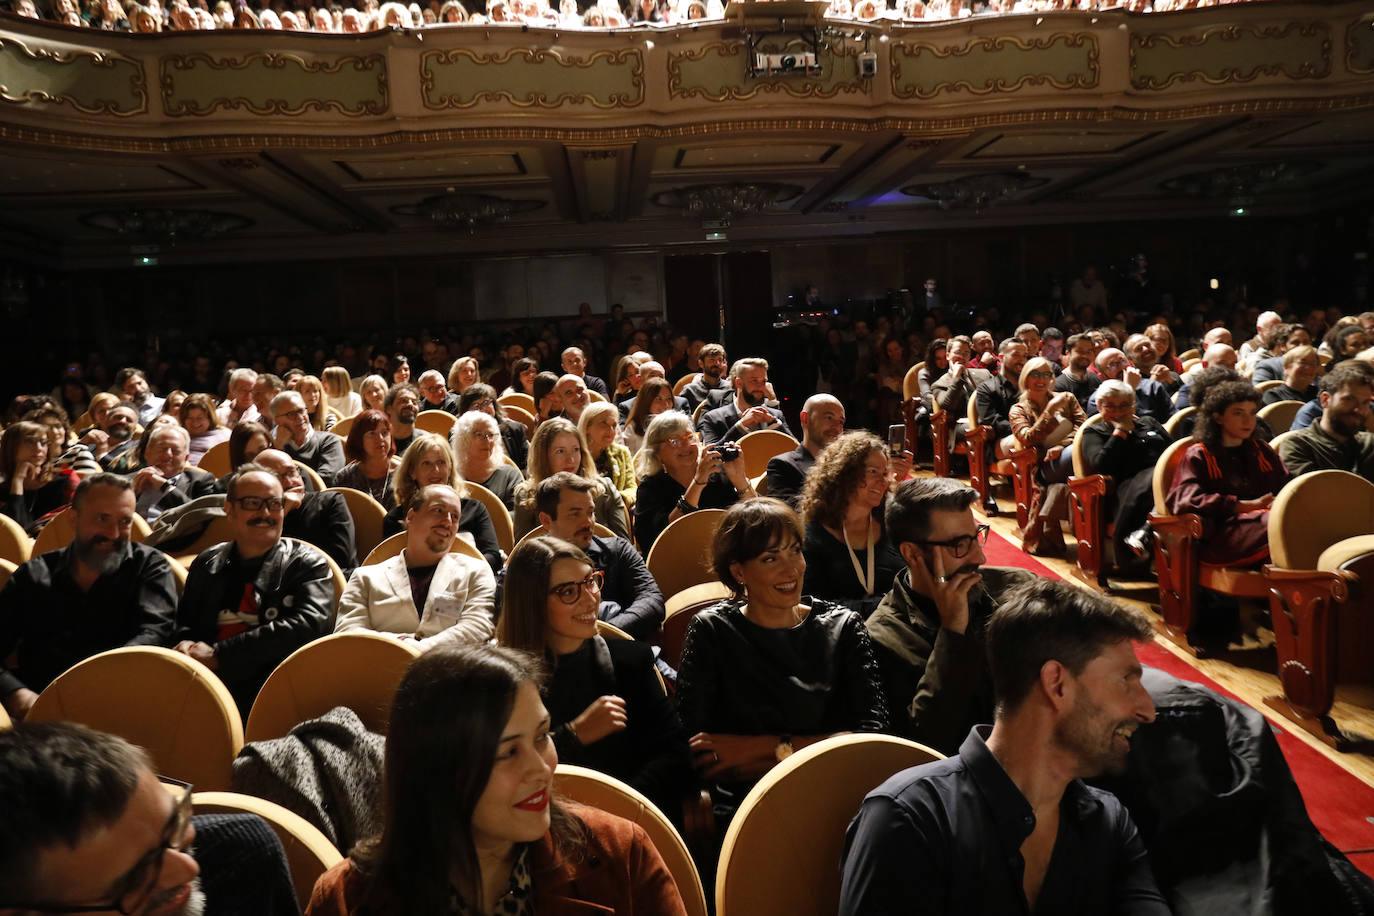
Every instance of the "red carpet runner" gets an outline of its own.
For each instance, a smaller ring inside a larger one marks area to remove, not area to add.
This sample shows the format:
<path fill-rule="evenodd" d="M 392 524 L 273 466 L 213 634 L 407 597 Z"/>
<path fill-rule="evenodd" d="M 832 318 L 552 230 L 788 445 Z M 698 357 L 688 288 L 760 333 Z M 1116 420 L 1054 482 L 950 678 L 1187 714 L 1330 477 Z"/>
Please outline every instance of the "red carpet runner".
<path fill-rule="evenodd" d="M 1348 855 L 1352 862 L 1364 872 L 1374 877 L 1374 789 L 1332 762 L 1289 732 L 1284 724 L 1269 718 L 1315 825 L 1330 842 Z M 1139 647 L 1137 655 L 1143 664 L 1158 668 L 1176 677 L 1200 684 L 1233 699 L 1239 698 L 1165 648 L 1152 644 Z M 1045 578 L 1062 579 L 1054 571 L 1022 552 L 1018 546 L 993 532 L 985 549 L 988 564 L 1021 567 Z"/>

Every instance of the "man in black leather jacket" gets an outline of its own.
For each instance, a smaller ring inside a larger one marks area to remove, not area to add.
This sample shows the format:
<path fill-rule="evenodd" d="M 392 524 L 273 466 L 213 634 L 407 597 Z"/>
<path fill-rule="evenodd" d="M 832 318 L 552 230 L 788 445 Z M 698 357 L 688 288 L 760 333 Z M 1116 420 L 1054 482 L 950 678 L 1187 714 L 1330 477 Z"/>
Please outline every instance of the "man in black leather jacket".
<path fill-rule="evenodd" d="M 284 510 L 281 481 L 269 470 L 254 463 L 233 474 L 228 483 L 225 511 L 234 531 L 234 539 L 203 551 L 192 564 L 177 613 L 179 643 L 174 648 L 209 666 L 223 680 L 245 715 L 270 672 L 294 650 L 332 630 L 335 602 L 331 568 L 319 549 L 305 543 L 281 538 Z"/>

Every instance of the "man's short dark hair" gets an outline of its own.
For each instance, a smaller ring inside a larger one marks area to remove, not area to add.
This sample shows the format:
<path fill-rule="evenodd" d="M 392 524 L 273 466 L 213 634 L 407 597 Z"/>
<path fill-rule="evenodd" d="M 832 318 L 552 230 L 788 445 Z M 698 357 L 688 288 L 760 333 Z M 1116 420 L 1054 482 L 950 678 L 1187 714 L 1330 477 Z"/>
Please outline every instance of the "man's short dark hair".
<path fill-rule="evenodd" d="M 1019 339 L 1023 333 L 1034 332 L 1039 336 L 1039 329 L 1034 323 L 1026 322 L 1017 326 L 1013 336 Z"/>
<path fill-rule="evenodd" d="M 59 843 L 72 848 L 89 832 L 116 823 L 124 813 L 144 770 L 152 770 L 147 753 L 124 740 L 74 723 L 58 722 L 30 723 L 19 722 L 9 731 L 0 731 L 0 796 L 5 799 L 5 829 L 0 831 L 0 899 L 7 904 L 35 898 L 44 890 L 33 885 L 40 854 Z"/>
<path fill-rule="evenodd" d="M 113 386 L 116 391 L 122 392 L 125 386 L 130 379 L 136 376 L 141 378 L 146 382 L 146 374 L 140 369 L 133 367 L 126 367 L 119 370 L 116 374 L 114 378 Z"/>
<path fill-rule="evenodd" d="M 74 510 L 79 511 L 89 490 L 96 486 L 107 486 L 120 491 L 133 491 L 133 481 L 131 477 L 108 472 L 101 472 L 84 477 L 78 484 L 74 492 L 71 503 Z"/>
<path fill-rule="evenodd" d="M 930 521 L 931 513 L 937 511 L 959 512 L 967 509 L 978 497 L 977 491 L 972 487 L 950 478 L 914 478 L 903 482 L 889 500 L 885 512 L 885 522 L 887 535 L 893 545 L 928 539 L 931 528 Z"/>
<path fill-rule="evenodd" d="M 1025 346 L 1025 343 L 1017 337 L 1010 337 L 1001 341 L 998 348 L 998 352 L 999 356 L 1005 355 L 1013 346 Z"/>
<path fill-rule="evenodd" d="M 1041 334 L 1042 340 L 1063 340 L 1064 336 L 1062 331 L 1056 327 L 1051 326 L 1045 328 Z"/>
<path fill-rule="evenodd" d="M 1374 368 L 1361 360 L 1343 360 L 1321 379 L 1321 390 L 1334 394 L 1343 386 L 1348 385 L 1359 387 L 1374 387 Z"/>
<path fill-rule="evenodd" d="M 285 383 L 280 377 L 272 373 L 259 373 L 255 381 L 255 387 L 260 384 L 264 383 L 268 386 L 275 392 L 279 392 L 285 389 Z"/>
<path fill-rule="evenodd" d="M 1078 343 L 1086 340 L 1091 344 L 1093 343 L 1091 335 L 1086 333 L 1076 333 L 1069 336 L 1065 341 L 1065 349 L 1070 351 L 1075 348 Z"/>
<path fill-rule="evenodd" d="M 718 356 L 723 359 L 726 357 L 726 351 L 723 345 L 716 343 L 706 343 L 699 351 L 698 358 L 702 360 L 712 356 Z"/>
<path fill-rule="evenodd" d="M 579 475 L 564 471 L 550 475 L 540 482 L 536 489 L 535 499 L 537 512 L 545 513 L 552 519 L 557 519 L 557 513 L 562 491 L 566 489 L 576 492 L 590 492 L 598 487 L 595 483 Z"/>
<path fill-rule="evenodd" d="M 389 388 L 384 400 L 384 409 L 389 412 L 397 399 L 404 393 L 408 392 L 414 395 L 418 401 L 420 397 L 420 392 L 418 386 L 408 382 L 394 384 Z"/>
<path fill-rule="evenodd" d="M 986 637 L 988 658 L 999 714 L 1015 710 L 1030 693 L 1047 661 L 1056 660 L 1077 676 L 1087 665 L 1110 646 L 1123 640 L 1148 641 L 1153 633 L 1147 619 L 1123 605 L 1095 593 L 1055 580 L 1036 578 L 1006 591 L 987 624 Z"/>

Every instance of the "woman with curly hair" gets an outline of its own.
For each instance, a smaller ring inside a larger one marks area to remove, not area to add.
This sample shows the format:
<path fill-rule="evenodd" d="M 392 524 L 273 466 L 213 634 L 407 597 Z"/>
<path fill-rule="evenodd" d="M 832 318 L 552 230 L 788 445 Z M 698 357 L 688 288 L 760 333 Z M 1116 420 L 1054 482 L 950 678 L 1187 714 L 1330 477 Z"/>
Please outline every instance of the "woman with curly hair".
<path fill-rule="evenodd" d="M 892 479 L 887 444 L 869 432 L 850 432 L 838 438 L 823 450 L 806 478 L 799 507 L 805 524 L 806 579 L 803 588 L 808 594 L 837 601 L 867 617 L 890 589 L 895 575 L 905 564 L 884 533 L 884 511 Z"/>

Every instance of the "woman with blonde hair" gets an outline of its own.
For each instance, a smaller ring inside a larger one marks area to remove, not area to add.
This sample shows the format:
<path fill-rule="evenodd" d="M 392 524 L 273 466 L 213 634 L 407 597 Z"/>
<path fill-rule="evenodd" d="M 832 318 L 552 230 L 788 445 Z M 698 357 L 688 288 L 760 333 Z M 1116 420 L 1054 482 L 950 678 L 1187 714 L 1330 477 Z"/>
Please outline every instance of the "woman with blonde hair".
<path fill-rule="evenodd" d="M 629 526 L 623 501 L 614 483 L 597 472 L 589 450 L 577 427 L 567 418 L 554 417 L 541 424 L 536 430 L 529 452 L 528 479 L 517 487 L 515 494 L 514 533 L 517 540 L 539 525 L 535 500 L 538 484 L 551 474 L 566 470 L 595 483 L 592 495 L 595 508 L 595 520 L 620 537 L 630 540 Z"/>
<path fill-rule="evenodd" d="M 889 590 L 896 575 L 906 564 L 884 532 L 884 514 L 893 475 L 886 443 L 870 432 L 861 431 L 844 434 L 825 448 L 806 477 L 799 508 L 805 525 L 806 576 L 803 588 L 806 593 L 838 602 L 868 617 Z"/>
<path fill-rule="evenodd" d="M 502 563 L 501 552 L 489 512 L 480 501 L 468 498 L 448 441 L 440 435 L 417 431 L 394 473 L 392 485 L 396 506 L 383 520 L 383 535 L 388 537 L 404 530 L 404 518 L 412 497 L 418 488 L 435 484 L 443 484 L 453 487 L 462 498 L 459 531 L 469 533 L 478 551 L 486 558 L 494 573 L 499 573 Z"/>
<path fill-rule="evenodd" d="M 360 413 L 363 408 L 361 396 L 352 389 L 352 382 L 347 370 L 340 366 L 330 366 L 323 369 L 322 380 L 326 395 L 326 404 L 337 412 L 340 417 L 348 418 Z"/>
<path fill-rule="evenodd" d="M 455 361 L 450 369 L 447 379 L 447 386 L 450 392 L 456 395 L 460 395 L 471 385 L 480 381 L 480 370 L 478 360 L 470 356 L 464 356 Z"/>
<path fill-rule="evenodd" d="M 1063 554 L 1064 544 L 1060 522 L 1067 517 L 1068 504 L 1066 482 L 1072 471 L 1072 441 L 1077 430 L 1086 420 L 1086 414 L 1072 391 L 1054 392 L 1055 371 L 1047 359 L 1036 357 L 1027 361 L 1019 377 L 1020 396 L 1008 413 L 1013 435 L 1018 449 L 1035 449 L 1040 457 L 1034 478 L 1029 524 L 1023 534 L 1023 551 L 1040 555 L 1059 556 Z"/>
<path fill-rule="evenodd" d="M 316 375 L 302 375 L 297 383 L 296 390 L 304 402 L 313 429 L 323 431 L 331 429 L 337 419 L 329 410 L 322 381 Z"/>
<path fill-rule="evenodd" d="M 587 445 L 598 473 L 612 481 L 628 503 L 633 506 L 637 489 L 633 456 L 628 448 L 618 440 L 620 433 L 617 407 L 607 402 L 593 402 L 584 409 L 578 421 L 578 429 Z"/>
<path fill-rule="evenodd" d="M 389 387 L 383 377 L 377 374 L 370 374 L 364 378 L 359 387 L 359 394 L 362 410 L 373 409 L 385 412 L 385 400 Z"/>
<path fill-rule="evenodd" d="M 519 469 L 506 461 L 500 430 L 495 417 L 480 410 L 471 410 L 460 415 L 454 425 L 451 435 L 451 443 L 462 479 L 477 483 L 494 493 L 509 510 L 513 510 L 515 489 L 524 479 Z"/>

